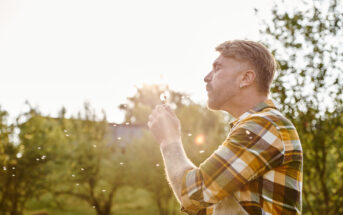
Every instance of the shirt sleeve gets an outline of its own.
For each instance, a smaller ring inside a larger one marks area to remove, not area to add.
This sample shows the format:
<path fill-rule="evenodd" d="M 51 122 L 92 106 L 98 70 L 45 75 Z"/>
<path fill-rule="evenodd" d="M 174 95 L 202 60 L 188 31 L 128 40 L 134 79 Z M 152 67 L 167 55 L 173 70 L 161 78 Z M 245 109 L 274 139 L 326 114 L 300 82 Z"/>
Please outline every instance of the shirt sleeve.
<path fill-rule="evenodd" d="M 183 211 L 191 215 L 207 214 L 202 212 L 206 208 L 218 202 L 230 194 L 240 189 L 241 186 L 262 175 L 271 169 L 282 164 L 284 157 L 284 146 L 279 132 L 273 123 L 263 117 L 253 116 L 242 121 L 236 126 L 218 149 L 197 168 L 189 170 L 184 174 L 182 181 L 181 203 Z"/>

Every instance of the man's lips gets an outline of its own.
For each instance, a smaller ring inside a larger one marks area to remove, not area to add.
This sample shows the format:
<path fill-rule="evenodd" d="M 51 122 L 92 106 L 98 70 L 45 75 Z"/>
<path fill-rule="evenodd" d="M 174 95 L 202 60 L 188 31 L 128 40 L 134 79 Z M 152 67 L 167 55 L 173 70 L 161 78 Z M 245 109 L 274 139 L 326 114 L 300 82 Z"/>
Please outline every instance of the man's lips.
<path fill-rule="evenodd" d="M 207 85 L 206 86 L 206 90 L 209 91 L 212 89 Z"/>

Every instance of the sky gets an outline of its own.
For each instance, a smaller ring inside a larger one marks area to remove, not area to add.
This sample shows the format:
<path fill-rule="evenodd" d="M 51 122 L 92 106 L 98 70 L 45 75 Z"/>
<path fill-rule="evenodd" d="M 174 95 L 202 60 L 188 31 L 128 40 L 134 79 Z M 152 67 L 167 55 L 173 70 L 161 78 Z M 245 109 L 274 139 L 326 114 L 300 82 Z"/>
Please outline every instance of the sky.
<path fill-rule="evenodd" d="M 260 19 L 254 14 L 254 7 L 259 10 L 259 17 L 267 17 L 273 0 L 249 0 L 239 1 L 217 0 L 212 1 L 194 0 L 144 0 L 109 1 L 103 0 L 61 0 L 57 1 L 47 0 L 0 0 L 0 103 L 1 109 L 8 111 L 13 119 L 18 114 L 27 110 L 26 99 L 33 106 L 38 108 L 44 115 L 57 116 L 59 110 L 64 106 L 67 111 L 67 116 L 74 115 L 82 109 L 84 102 L 89 102 L 98 113 L 105 110 L 109 122 L 122 123 L 125 114 L 118 109 L 118 105 L 126 102 L 126 98 L 135 94 L 136 88 L 145 84 L 160 84 L 169 85 L 170 89 L 190 94 L 190 98 L 199 103 L 206 104 L 207 95 L 203 78 L 211 69 L 212 63 L 218 55 L 214 47 L 227 40 L 242 39 L 259 40 Z"/>

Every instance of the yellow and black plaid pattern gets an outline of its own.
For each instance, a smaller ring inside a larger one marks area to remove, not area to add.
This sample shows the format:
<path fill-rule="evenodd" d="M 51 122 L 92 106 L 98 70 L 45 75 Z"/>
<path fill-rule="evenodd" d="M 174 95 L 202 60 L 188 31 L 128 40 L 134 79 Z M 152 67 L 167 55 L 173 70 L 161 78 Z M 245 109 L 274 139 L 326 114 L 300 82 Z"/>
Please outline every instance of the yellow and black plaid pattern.
<path fill-rule="evenodd" d="M 193 169 L 186 172 L 183 178 L 181 198 L 182 206 L 182 211 L 193 215 L 207 215 L 212 214 L 212 207 L 228 195 L 233 195 L 239 203 L 249 214 L 260 215 L 280 214 L 285 215 L 301 214 L 302 204 L 302 149 L 298 134 L 292 123 L 279 112 L 272 99 L 268 99 L 241 115 L 240 117 L 230 124 L 231 128 L 229 135 L 219 148 L 206 160 L 197 169 Z"/>

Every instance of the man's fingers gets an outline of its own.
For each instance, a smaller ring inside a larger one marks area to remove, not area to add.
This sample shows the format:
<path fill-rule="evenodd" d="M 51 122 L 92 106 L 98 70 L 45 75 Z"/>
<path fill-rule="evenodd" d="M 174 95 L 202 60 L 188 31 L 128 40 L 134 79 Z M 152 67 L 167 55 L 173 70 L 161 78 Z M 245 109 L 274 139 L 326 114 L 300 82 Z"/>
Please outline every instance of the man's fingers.
<path fill-rule="evenodd" d="M 178 119 L 176 115 L 172 109 L 169 107 L 171 106 L 165 105 L 164 108 L 165 106 L 165 110 L 167 110 L 168 115 L 172 117 L 173 118 L 174 118 Z"/>
<path fill-rule="evenodd" d="M 165 109 L 171 113 L 173 113 L 173 112 L 169 105 L 164 105 Z"/>
<path fill-rule="evenodd" d="M 155 125 L 156 121 L 157 120 L 149 120 L 147 124 L 150 130 L 154 125 Z"/>

